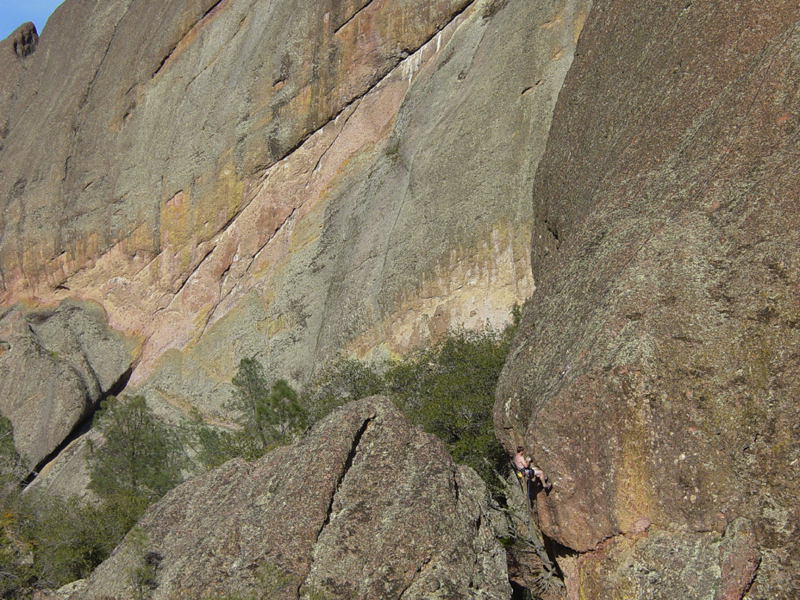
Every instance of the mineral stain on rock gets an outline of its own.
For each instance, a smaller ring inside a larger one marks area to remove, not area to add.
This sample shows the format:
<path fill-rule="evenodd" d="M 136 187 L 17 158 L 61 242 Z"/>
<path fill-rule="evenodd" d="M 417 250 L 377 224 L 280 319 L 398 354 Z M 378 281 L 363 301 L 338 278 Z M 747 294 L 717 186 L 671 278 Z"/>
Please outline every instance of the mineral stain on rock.
<path fill-rule="evenodd" d="M 792 600 L 799 596 L 798 499 L 800 363 L 798 176 L 795 166 L 800 37 L 796 1 L 754 2 L 447 0 L 294 2 L 287 0 L 68 0 L 55 12 L 41 41 L 30 23 L 0 43 L 0 409 L 14 424 L 15 443 L 32 469 L 63 447 L 102 397 L 129 380 L 163 414 L 179 419 L 190 406 L 219 411 L 239 357 L 255 355 L 273 373 L 306 382 L 317 366 L 340 354 L 386 357 L 431 342 L 452 326 L 503 325 L 513 304 L 531 296 L 500 386 L 494 415 L 498 435 L 509 451 L 523 442 L 556 484 L 551 495 L 540 495 L 534 515 L 557 558 L 569 598 Z M 249 591 L 269 580 L 273 597 L 510 597 L 504 556 L 487 523 L 485 490 L 472 472 L 452 463 L 440 443 L 410 427 L 386 400 L 371 398 L 342 408 L 304 440 L 249 464 L 239 460 L 184 484 L 150 509 L 140 525 L 150 540 L 144 550 L 131 538 L 87 581 L 62 593 L 77 597 L 130 596 L 123 573 L 145 560 L 155 573 L 153 596 L 167 598 Z M 71 478 L 78 454 L 72 444 L 50 470 Z"/>

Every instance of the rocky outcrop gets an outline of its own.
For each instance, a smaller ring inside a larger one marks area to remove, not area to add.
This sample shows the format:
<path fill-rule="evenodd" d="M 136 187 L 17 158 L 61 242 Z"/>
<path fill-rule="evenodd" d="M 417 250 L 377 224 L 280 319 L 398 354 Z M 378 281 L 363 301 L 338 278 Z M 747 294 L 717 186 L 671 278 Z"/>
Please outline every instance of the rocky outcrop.
<path fill-rule="evenodd" d="M 35 493 L 39 494 L 56 495 L 64 497 L 77 497 L 86 502 L 95 503 L 99 501 L 97 495 L 89 488 L 90 476 L 88 461 L 91 447 L 98 447 L 104 443 L 104 437 L 97 429 L 91 428 L 66 444 L 53 459 L 44 464 L 38 472 L 36 476 L 25 488 L 25 494 Z"/>
<path fill-rule="evenodd" d="M 49 304 L 72 295 L 102 303 L 113 327 L 143 336 L 144 342 L 131 381 L 165 412 L 179 413 L 194 404 L 207 412 L 219 411 L 230 392 L 228 382 L 240 357 L 255 355 L 272 372 L 302 383 L 313 366 L 339 354 L 396 353 L 437 337 L 453 325 L 505 324 L 512 306 L 531 294 L 529 233 L 533 216 L 528 199 L 554 105 L 589 4 L 585 1 L 467 0 L 308 2 L 250 0 L 66 2 L 53 14 L 35 52 L 22 61 L 9 49 L 0 59 L 0 73 L 8 118 L 0 159 L 0 231 L 0 302 L 26 298 Z"/>
<path fill-rule="evenodd" d="M 32 470 L 59 447 L 80 423 L 89 416 L 103 396 L 123 385 L 130 371 L 138 342 L 109 329 L 102 309 L 96 305 L 65 300 L 55 309 L 29 309 L 18 305 L 0 315 L 0 412 L 10 420 L 14 428 L 15 445 Z"/>
<path fill-rule="evenodd" d="M 471 469 L 454 464 L 439 440 L 412 427 L 388 400 L 376 397 L 347 404 L 319 423 L 305 439 L 289 447 L 280 448 L 251 464 L 238 459 L 181 485 L 148 510 L 137 527 L 72 598 L 133 598 L 132 574 L 149 560 L 148 591 L 152 598 L 199 598 L 222 594 L 251 594 L 259 598 L 487 598 L 508 599 L 511 593 L 505 567 L 505 552 L 494 537 L 485 485 Z"/>
<path fill-rule="evenodd" d="M 796 85 L 800 40 L 795 3 L 774 0 L 769 2 L 595 2 L 555 113 L 553 127 L 534 190 L 535 223 L 533 267 L 537 285 L 498 391 L 495 413 L 497 430 L 507 448 L 524 442 L 557 487 L 537 505 L 543 533 L 567 548 L 562 563 L 574 598 L 797 598 L 800 549 L 798 543 L 800 476 L 800 337 L 798 304 L 800 255 L 796 127 L 800 110 Z"/>

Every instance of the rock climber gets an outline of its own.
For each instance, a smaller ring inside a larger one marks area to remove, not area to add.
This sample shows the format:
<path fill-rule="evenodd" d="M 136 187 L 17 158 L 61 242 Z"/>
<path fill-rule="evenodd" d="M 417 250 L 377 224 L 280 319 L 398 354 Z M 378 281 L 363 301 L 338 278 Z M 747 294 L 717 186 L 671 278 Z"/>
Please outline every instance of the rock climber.
<path fill-rule="evenodd" d="M 541 470 L 531 464 L 531 457 L 524 457 L 525 448 L 518 445 L 516 454 L 513 460 L 515 467 L 522 476 L 526 484 L 526 488 L 531 495 L 535 495 L 540 489 L 544 489 L 547 494 L 552 488 L 552 483 L 548 483 L 547 478 Z"/>

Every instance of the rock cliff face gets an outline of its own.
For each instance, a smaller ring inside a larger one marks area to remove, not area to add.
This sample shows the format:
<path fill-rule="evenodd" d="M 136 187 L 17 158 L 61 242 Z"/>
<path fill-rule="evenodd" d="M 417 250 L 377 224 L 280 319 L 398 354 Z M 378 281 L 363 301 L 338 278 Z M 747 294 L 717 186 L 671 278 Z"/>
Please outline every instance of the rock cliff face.
<path fill-rule="evenodd" d="M 553 126 L 534 190 L 533 271 L 538 282 L 499 388 L 495 413 L 497 430 L 507 448 L 524 442 L 557 486 L 537 507 L 544 534 L 567 548 L 561 560 L 572 598 L 628 598 L 787 599 L 800 597 L 799 495 L 800 491 L 800 309 L 800 256 L 797 151 L 800 32 L 793 2 L 632 2 L 595 1 L 555 113 Z"/>
<path fill-rule="evenodd" d="M 0 412 L 12 422 L 16 447 L 32 469 L 53 453 L 78 425 L 90 415 L 102 397 L 124 386 L 137 349 L 137 342 L 108 329 L 102 309 L 96 305 L 66 300 L 53 310 L 44 309 L 32 310 L 17 306 L 0 314 Z"/>
<path fill-rule="evenodd" d="M 529 200 L 532 177 L 543 149 L 553 107 L 589 5 L 586 0 L 531 3 L 524 0 L 395 0 L 302 2 L 255 0 L 130 0 L 67 2 L 55 12 L 31 53 L 15 53 L 13 35 L 0 48 L 2 127 L 0 158 L 0 303 L 29 299 L 46 305 L 74 295 L 103 305 L 113 326 L 145 339 L 130 380 L 164 410 L 218 410 L 229 394 L 228 382 L 240 357 L 257 355 L 270 371 L 302 382 L 314 365 L 343 351 L 360 355 L 403 351 L 444 332 L 448 326 L 506 322 L 511 306 L 531 294 L 529 233 L 533 216 Z"/>
<path fill-rule="evenodd" d="M 71 598 L 135 598 L 134 578 L 127 576 L 149 560 L 152 567 L 146 586 L 153 599 L 211 597 L 217 594 L 255 594 L 249 597 L 277 599 L 316 598 L 486 598 L 507 599 L 511 594 L 505 566 L 505 551 L 494 538 L 486 488 L 478 476 L 466 467 L 455 465 L 438 439 L 414 429 L 388 400 L 377 397 L 351 403 L 324 419 L 301 443 L 275 450 L 252 465 L 238 459 L 179 487 L 149 509 L 139 524 L 141 532 L 130 535 Z"/>

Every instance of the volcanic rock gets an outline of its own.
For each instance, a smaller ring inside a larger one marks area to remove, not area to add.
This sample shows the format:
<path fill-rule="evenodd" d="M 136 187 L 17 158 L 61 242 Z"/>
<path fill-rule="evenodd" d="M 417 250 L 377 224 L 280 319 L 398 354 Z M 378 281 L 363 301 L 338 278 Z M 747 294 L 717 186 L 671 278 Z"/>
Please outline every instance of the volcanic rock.
<path fill-rule="evenodd" d="M 439 440 L 414 428 L 387 399 L 375 397 L 348 404 L 321 421 L 301 442 L 271 452 L 252 464 L 238 458 L 206 474 L 184 483 L 150 508 L 129 536 L 71 598 L 132 598 L 133 573 L 146 563 L 151 566 L 148 590 L 151 598 L 199 598 L 222 594 L 249 594 L 272 599 L 322 597 L 331 599 L 374 598 L 510 598 L 505 552 L 494 537 L 485 485 L 471 469 L 454 464 Z"/>
<path fill-rule="evenodd" d="M 575 572 L 571 593 L 587 598 L 710 598 L 787 599 L 800 597 L 800 509 L 800 303 L 800 182 L 796 168 L 800 34 L 795 3 L 777 0 L 766 2 L 595 2 L 555 112 L 552 131 L 534 189 L 533 269 L 537 284 L 498 391 L 494 422 L 506 448 L 523 443 L 555 484 L 552 494 L 539 500 L 538 512 L 543 533 L 566 548 L 562 562 Z"/>
<path fill-rule="evenodd" d="M 14 439 L 17 449 L 32 469 L 57 449 L 73 431 L 94 409 L 101 398 L 123 383 L 130 371 L 138 342 L 108 329 L 103 309 L 93 304 L 67 300 L 54 309 L 28 309 L 22 306 L 15 306 L 0 315 L 0 412 L 10 420 L 14 428 Z"/>
<path fill-rule="evenodd" d="M 102 304 L 113 328 L 143 336 L 144 342 L 130 381 L 163 413 L 181 414 L 194 404 L 208 414 L 221 410 L 231 391 L 228 383 L 241 357 L 256 355 L 268 371 L 302 384 L 316 366 L 336 356 L 402 352 L 440 337 L 452 326 L 505 325 L 512 307 L 532 293 L 529 244 L 532 213 L 528 198 L 554 106 L 589 5 L 588 1 L 464 0 L 365 1 L 215 0 L 67 0 L 51 17 L 35 52 L 20 62 L 11 50 L 0 54 L 0 105 L 5 121 L 0 162 L 0 303 L 27 299 L 49 306 L 70 295 Z"/>

